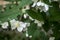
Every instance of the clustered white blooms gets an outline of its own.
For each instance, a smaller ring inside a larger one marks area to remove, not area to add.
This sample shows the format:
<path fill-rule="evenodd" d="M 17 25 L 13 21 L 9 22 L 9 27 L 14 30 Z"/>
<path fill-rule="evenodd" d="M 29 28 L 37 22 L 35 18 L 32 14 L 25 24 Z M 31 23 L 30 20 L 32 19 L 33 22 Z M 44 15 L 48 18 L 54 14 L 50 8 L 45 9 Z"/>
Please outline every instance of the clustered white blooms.
<path fill-rule="evenodd" d="M 25 27 L 30 26 L 30 23 L 23 22 L 21 21 L 17 21 L 14 19 L 12 20 L 10 20 L 11 28 L 13 30 L 17 29 L 19 32 L 22 32 L 24 28 L 27 28 Z M 3 29 L 7 29 L 9 25 L 8 26 L 8 22 L 5 22 L 1 24 Z"/>
<path fill-rule="evenodd" d="M 38 2 L 34 2 L 32 6 L 32 7 L 36 7 L 35 6 L 39 8 L 41 13 L 42 11 L 47 12 L 49 9 L 49 5 L 46 4 L 40 1 Z"/>
<path fill-rule="evenodd" d="M 18 31 L 21 32 L 22 32 L 22 30 L 28 26 L 30 26 L 30 23 L 21 22 L 20 20 L 20 22 L 15 20 L 16 19 L 14 19 L 10 21 L 12 30 L 16 29 L 16 27 Z"/>

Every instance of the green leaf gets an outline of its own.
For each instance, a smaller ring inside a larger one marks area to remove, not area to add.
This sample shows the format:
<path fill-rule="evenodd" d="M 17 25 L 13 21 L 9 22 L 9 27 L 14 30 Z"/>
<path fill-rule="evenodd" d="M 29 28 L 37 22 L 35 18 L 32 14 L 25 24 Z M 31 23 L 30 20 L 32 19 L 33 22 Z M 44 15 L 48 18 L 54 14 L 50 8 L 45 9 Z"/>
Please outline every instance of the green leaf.
<path fill-rule="evenodd" d="M 20 4 L 18 5 L 13 4 L 7 5 L 6 6 L 5 11 L 3 12 L 0 11 L 0 21 L 2 21 L 3 22 L 8 20 L 11 19 L 17 18 L 17 16 L 22 14 L 22 11 L 18 9 L 21 8 L 31 3 L 31 0 L 24 0 L 26 1 L 22 0 Z M 1 9 L 1 8 L 0 7 L 0 9 Z"/>
<path fill-rule="evenodd" d="M 20 14 L 20 10 L 19 12 L 18 8 L 14 7 L 11 9 L 10 10 L 8 6 L 7 6 L 5 11 L 2 13 L 0 11 L 0 21 L 7 21 L 8 19 L 12 19 L 17 17 L 18 14 Z"/>
<path fill-rule="evenodd" d="M 39 30 L 36 30 L 33 35 L 32 40 L 48 40 L 48 38 L 43 31 Z"/>
<path fill-rule="evenodd" d="M 20 3 L 18 5 L 14 5 L 19 8 L 23 8 L 23 7 L 32 3 L 32 0 L 24 0 L 20 1 L 16 1 Z"/>
<path fill-rule="evenodd" d="M 28 14 L 34 19 L 36 19 L 40 21 L 44 19 L 43 18 L 40 12 L 36 12 L 36 11 L 30 9 L 30 10 L 27 11 Z"/>
<path fill-rule="evenodd" d="M 49 0 L 43 0 L 44 3 L 49 4 Z"/>
<path fill-rule="evenodd" d="M 60 30 L 59 32 L 60 28 L 60 23 L 55 21 L 53 23 L 53 33 L 55 34 L 53 34 L 56 40 L 58 40 L 60 38 L 59 34 L 60 36 Z"/>
<path fill-rule="evenodd" d="M 28 33 L 29 35 L 33 35 L 37 28 L 37 25 L 35 23 L 31 23 L 31 24 L 28 28 Z"/>
<path fill-rule="evenodd" d="M 60 14 L 59 3 L 57 2 L 52 2 L 52 6 L 49 11 L 49 12 L 51 15 L 50 20 L 53 21 L 59 21 L 60 19 Z"/>

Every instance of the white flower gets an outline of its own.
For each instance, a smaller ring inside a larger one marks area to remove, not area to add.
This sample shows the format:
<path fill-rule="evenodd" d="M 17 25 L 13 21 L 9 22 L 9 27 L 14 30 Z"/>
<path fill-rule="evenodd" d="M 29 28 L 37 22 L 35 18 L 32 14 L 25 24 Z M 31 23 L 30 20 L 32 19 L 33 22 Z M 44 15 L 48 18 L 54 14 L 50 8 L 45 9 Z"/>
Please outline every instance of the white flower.
<path fill-rule="evenodd" d="M 10 19 L 11 28 L 12 30 L 16 29 L 16 27 L 18 23 L 15 19 L 11 20 Z"/>
<path fill-rule="evenodd" d="M 17 28 L 18 31 L 21 32 L 22 32 L 22 31 L 25 27 L 26 29 L 27 23 L 17 21 L 14 19 L 10 21 L 11 25 L 11 29 L 13 30 Z"/>
<path fill-rule="evenodd" d="M 44 3 L 40 1 L 41 2 L 37 2 L 37 6 L 44 6 L 45 4 Z"/>
<path fill-rule="evenodd" d="M 8 25 L 8 22 L 5 22 L 1 24 L 3 29 L 7 29 Z"/>
<path fill-rule="evenodd" d="M 20 24 L 17 28 L 18 31 L 21 32 L 22 32 L 23 29 L 27 27 L 26 26 L 27 24 L 23 22 L 18 23 Z"/>
<path fill-rule="evenodd" d="M 36 4 L 36 2 L 31 6 L 34 7 L 36 6 L 39 7 L 41 13 L 42 11 L 47 12 L 49 9 L 49 5 L 46 4 L 40 1 L 41 2 L 37 2 Z"/>
<path fill-rule="evenodd" d="M 49 6 L 46 4 L 45 3 L 44 10 L 42 11 L 47 12 L 49 10 Z"/>
<path fill-rule="evenodd" d="M 40 6 L 40 10 L 46 12 L 49 10 L 49 6 L 46 4 L 42 2 L 37 2 L 37 6 Z"/>

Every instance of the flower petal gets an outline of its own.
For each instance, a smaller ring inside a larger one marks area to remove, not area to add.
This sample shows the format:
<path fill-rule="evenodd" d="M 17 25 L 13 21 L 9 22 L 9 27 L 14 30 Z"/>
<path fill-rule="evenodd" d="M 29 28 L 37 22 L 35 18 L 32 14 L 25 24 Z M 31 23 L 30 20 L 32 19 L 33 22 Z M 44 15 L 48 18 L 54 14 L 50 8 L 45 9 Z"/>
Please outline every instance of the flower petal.
<path fill-rule="evenodd" d="M 21 26 L 19 25 L 19 21 L 17 21 L 14 19 L 10 21 L 12 31 L 13 30 L 17 28 L 17 26 Z"/>
<path fill-rule="evenodd" d="M 23 22 L 20 22 L 20 27 L 21 27 L 25 28 L 27 24 Z"/>
<path fill-rule="evenodd" d="M 17 27 L 17 29 L 20 33 L 21 31 L 22 33 L 23 27 Z"/>
<path fill-rule="evenodd" d="M 44 3 L 40 1 L 41 2 L 37 2 L 37 6 L 44 6 Z"/>
<path fill-rule="evenodd" d="M 45 11 L 46 13 L 49 9 L 49 7 L 46 3 L 44 7 L 45 7 L 44 13 Z"/>

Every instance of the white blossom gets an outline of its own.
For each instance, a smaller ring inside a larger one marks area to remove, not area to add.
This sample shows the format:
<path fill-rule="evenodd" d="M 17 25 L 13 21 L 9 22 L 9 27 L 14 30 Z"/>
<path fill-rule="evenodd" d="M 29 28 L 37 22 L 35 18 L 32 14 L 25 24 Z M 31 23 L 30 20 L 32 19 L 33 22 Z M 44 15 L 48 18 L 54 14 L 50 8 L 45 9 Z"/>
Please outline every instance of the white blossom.
<path fill-rule="evenodd" d="M 16 27 L 18 23 L 15 19 L 11 20 L 10 19 L 11 28 L 12 30 L 16 29 Z"/>
<path fill-rule="evenodd" d="M 37 2 L 37 6 L 44 6 L 45 4 L 44 3 L 40 1 L 41 2 Z"/>
<path fill-rule="evenodd" d="M 8 22 L 5 22 L 1 24 L 3 29 L 7 29 L 8 27 Z"/>
<path fill-rule="evenodd" d="M 17 30 L 20 32 L 22 32 L 24 28 L 28 27 L 27 26 L 27 23 L 22 22 L 18 23 L 20 24 L 18 28 L 17 26 Z"/>
<path fill-rule="evenodd" d="M 47 12 L 49 9 L 49 7 L 46 3 L 44 7 L 45 9 L 42 11 Z"/>
<path fill-rule="evenodd" d="M 39 9 L 45 12 L 47 12 L 49 10 L 49 6 L 46 4 L 42 2 L 37 2 L 37 6 L 38 6 L 42 7 Z"/>
<path fill-rule="evenodd" d="M 46 4 L 40 1 L 38 2 L 33 3 L 32 7 L 36 7 L 35 6 L 39 7 L 41 13 L 42 11 L 47 12 L 49 9 L 49 5 Z"/>
<path fill-rule="evenodd" d="M 17 21 L 14 19 L 10 21 L 11 25 L 11 29 L 13 30 L 17 28 L 18 31 L 21 32 L 22 32 L 25 27 L 26 29 L 27 23 L 19 21 Z"/>

